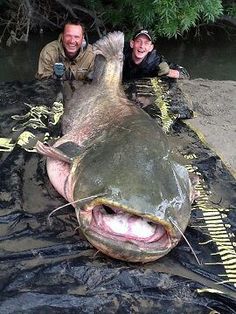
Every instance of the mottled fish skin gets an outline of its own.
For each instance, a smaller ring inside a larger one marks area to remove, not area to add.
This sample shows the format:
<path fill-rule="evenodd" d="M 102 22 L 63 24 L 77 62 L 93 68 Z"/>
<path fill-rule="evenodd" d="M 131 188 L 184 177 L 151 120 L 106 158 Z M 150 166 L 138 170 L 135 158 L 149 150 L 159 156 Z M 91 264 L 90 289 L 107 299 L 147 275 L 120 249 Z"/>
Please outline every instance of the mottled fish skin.
<path fill-rule="evenodd" d="M 190 198 L 190 182 L 187 170 L 171 158 L 167 137 L 154 120 L 141 109 L 137 107 L 126 98 L 121 85 L 123 58 L 124 35 L 120 32 L 113 32 L 99 40 L 94 46 L 96 56 L 93 82 L 89 85 L 84 85 L 74 92 L 71 99 L 65 104 L 65 112 L 63 118 L 63 135 L 54 145 L 55 152 L 50 151 L 47 166 L 49 178 L 56 189 L 69 201 L 83 200 L 74 204 L 80 228 L 88 240 L 99 250 L 106 254 L 115 258 L 133 262 L 147 262 L 155 260 L 168 253 L 181 239 L 181 233 L 186 229 L 190 216 L 191 209 Z M 64 155 L 68 156 L 67 164 Z M 173 226 L 172 221 L 179 227 Z M 115 232 L 114 225 L 118 226 Z M 47 155 L 47 150 L 43 153 Z"/>

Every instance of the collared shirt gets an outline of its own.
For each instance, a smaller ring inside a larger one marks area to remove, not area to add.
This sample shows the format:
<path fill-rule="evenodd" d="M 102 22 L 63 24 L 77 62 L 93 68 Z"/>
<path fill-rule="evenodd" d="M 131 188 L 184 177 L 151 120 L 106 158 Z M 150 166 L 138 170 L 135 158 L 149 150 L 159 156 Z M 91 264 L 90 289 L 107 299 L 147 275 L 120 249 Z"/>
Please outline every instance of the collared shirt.
<path fill-rule="evenodd" d="M 78 55 L 73 59 L 68 58 L 65 54 L 62 43 L 62 36 L 60 33 L 58 40 L 53 41 L 47 44 L 42 50 L 39 57 L 38 70 L 36 76 L 37 79 L 52 78 L 53 76 L 53 67 L 55 63 L 60 62 L 64 64 L 65 68 L 65 78 L 68 79 L 82 80 L 86 79 L 88 75 L 93 69 L 94 61 L 95 56 L 93 52 L 92 45 L 88 44 L 86 48 L 81 48 Z"/>

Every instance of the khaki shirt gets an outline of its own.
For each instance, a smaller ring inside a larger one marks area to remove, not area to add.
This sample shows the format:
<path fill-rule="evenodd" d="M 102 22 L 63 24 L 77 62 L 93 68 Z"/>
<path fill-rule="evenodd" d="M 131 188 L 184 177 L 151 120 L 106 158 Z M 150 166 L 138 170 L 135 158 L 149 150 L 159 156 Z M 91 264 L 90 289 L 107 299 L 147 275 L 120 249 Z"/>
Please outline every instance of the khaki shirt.
<path fill-rule="evenodd" d="M 62 35 L 59 35 L 58 40 L 53 41 L 47 44 L 42 50 L 39 57 L 38 70 L 36 74 L 37 79 L 49 78 L 53 78 L 53 65 L 57 62 L 62 62 L 65 67 L 66 78 L 69 79 L 82 80 L 87 79 L 88 73 L 92 72 L 94 61 L 95 56 L 92 49 L 92 45 L 89 44 L 84 50 L 82 47 L 79 53 L 75 59 L 69 59 L 65 54 L 62 43 Z"/>

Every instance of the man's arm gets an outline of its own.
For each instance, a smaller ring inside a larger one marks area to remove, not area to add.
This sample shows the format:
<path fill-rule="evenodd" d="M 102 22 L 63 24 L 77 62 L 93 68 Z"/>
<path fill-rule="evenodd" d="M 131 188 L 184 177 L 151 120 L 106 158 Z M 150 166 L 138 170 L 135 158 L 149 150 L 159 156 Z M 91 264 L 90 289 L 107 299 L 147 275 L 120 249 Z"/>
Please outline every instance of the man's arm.
<path fill-rule="evenodd" d="M 187 71 L 183 67 L 179 66 L 175 66 L 175 69 L 172 69 L 170 65 L 166 62 L 164 61 L 159 64 L 158 76 L 166 76 L 171 78 L 180 79 L 189 79 L 190 77 Z"/>
<path fill-rule="evenodd" d="M 53 67 L 57 59 L 56 52 L 52 51 L 54 50 L 49 47 L 51 46 L 46 45 L 42 50 L 39 57 L 38 68 L 38 70 L 35 76 L 37 79 L 52 78 L 54 70 Z"/>

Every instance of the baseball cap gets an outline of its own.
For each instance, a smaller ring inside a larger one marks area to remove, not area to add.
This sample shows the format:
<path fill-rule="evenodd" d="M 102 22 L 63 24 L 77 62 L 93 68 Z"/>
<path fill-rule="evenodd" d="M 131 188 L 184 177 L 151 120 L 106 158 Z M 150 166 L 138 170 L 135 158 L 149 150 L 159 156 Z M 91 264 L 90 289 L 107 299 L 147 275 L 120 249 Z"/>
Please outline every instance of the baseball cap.
<path fill-rule="evenodd" d="M 151 41 L 152 41 L 152 37 L 149 31 L 145 29 L 142 29 L 138 31 L 134 34 L 133 39 L 133 40 L 139 36 L 139 35 L 143 35 L 147 36 L 150 40 Z"/>

